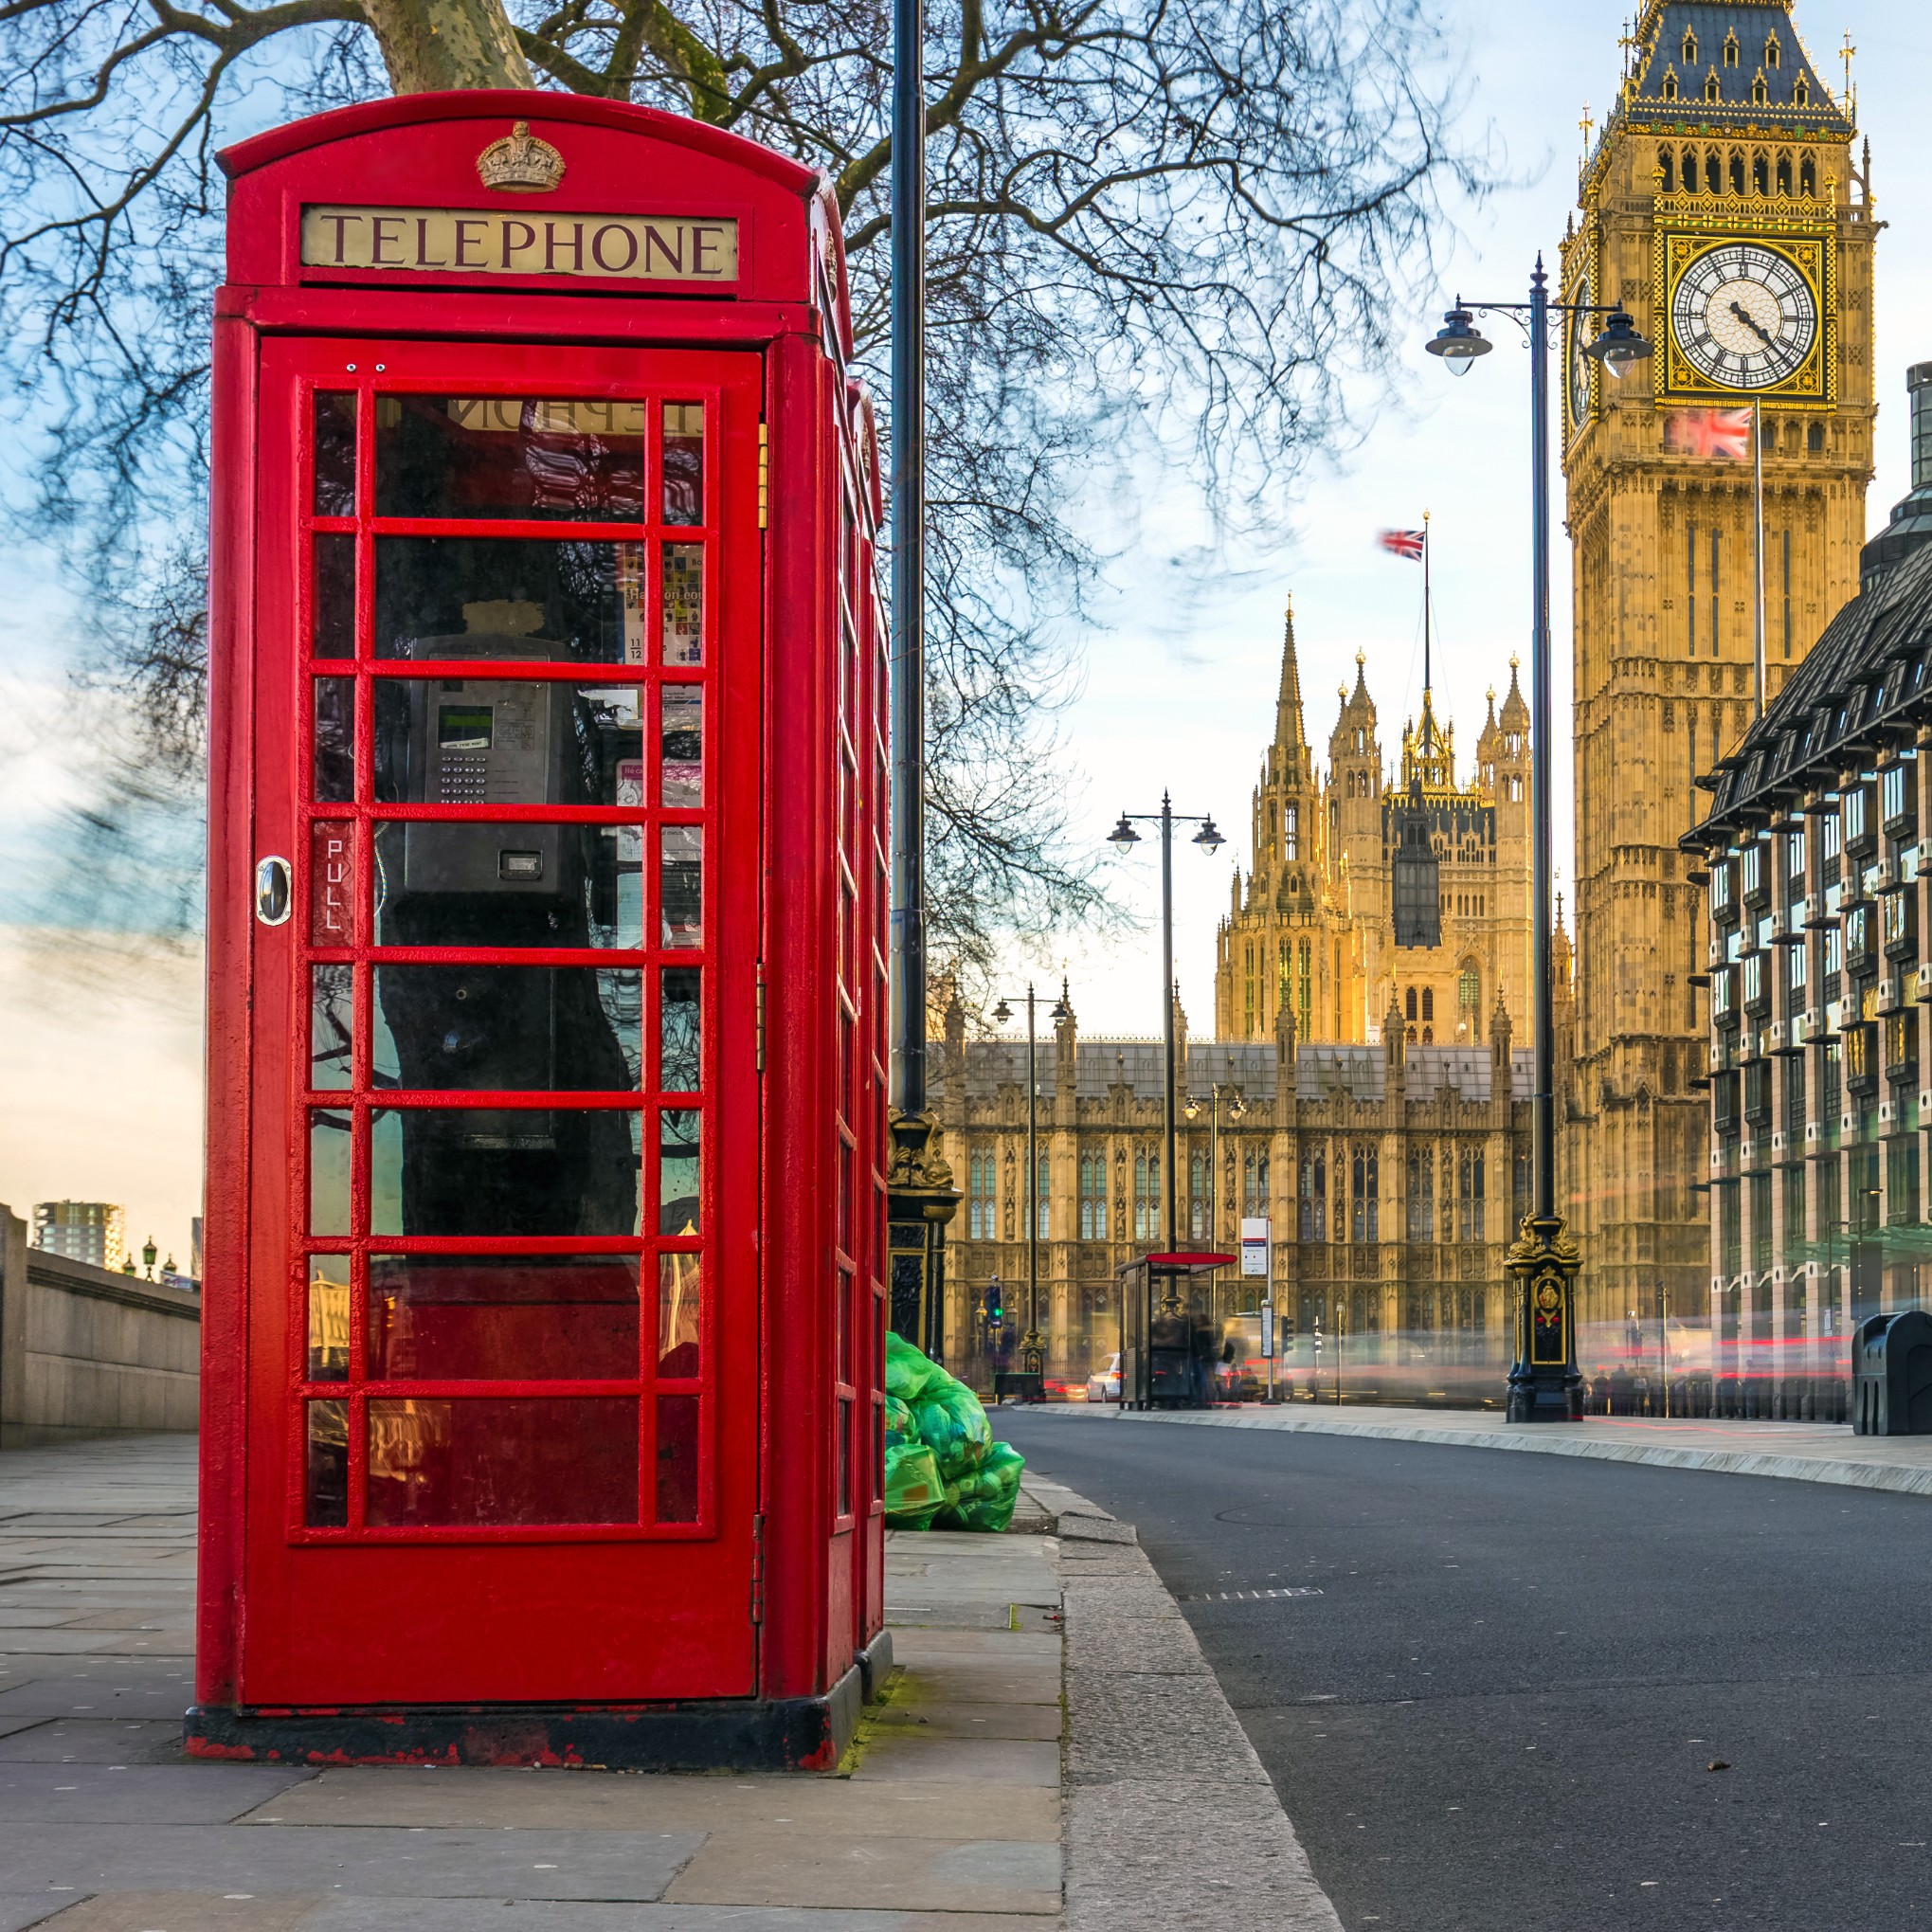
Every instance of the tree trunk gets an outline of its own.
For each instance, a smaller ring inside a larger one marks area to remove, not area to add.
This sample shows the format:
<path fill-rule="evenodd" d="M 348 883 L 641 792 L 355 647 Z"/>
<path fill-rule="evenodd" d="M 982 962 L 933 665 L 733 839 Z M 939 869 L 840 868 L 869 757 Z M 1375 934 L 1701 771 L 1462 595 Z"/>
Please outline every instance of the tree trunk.
<path fill-rule="evenodd" d="M 500 0 L 361 0 L 362 9 L 379 42 L 392 87 L 398 95 L 433 91 L 534 87 L 533 78 Z"/>

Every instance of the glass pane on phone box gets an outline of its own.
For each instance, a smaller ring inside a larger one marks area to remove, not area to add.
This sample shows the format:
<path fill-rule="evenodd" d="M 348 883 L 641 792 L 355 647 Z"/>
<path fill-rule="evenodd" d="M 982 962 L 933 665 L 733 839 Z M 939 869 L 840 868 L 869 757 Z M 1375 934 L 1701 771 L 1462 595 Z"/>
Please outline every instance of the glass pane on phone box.
<path fill-rule="evenodd" d="M 642 641 L 634 611 L 627 631 L 624 590 L 636 574 L 641 545 L 611 542 L 525 538 L 384 536 L 375 541 L 375 656 L 388 659 L 482 659 L 549 662 L 623 663 L 642 661 Z"/>
<path fill-rule="evenodd" d="M 663 1253 L 659 1255 L 659 1292 L 658 1374 L 662 1379 L 695 1377 L 698 1373 L 702 1310 L 702 1255 L 695 1253 Z"/>
<path fill-rule="evenodd" d="M 371 1256 L 369 1293 L 369 1376 L 375 1380 L 633 1380 L 639 1371 L 640 1261 L 636 1255 Z"/>
<path fill-rule="evenodd" d="M 700 807 L 703 803 L 703 692 L 700 686 L 669 684 L 660 687 L 660 804 L 669 807 Z"/>
<path fill-rule="evenodd" d="M 470 397 L 384 394 L 376 398 L 376 514 L 380 516 L 639 521 L 643 515 L 643 457 L 645 406 L 642 402 L 594 398 Z"/>
<path fill-rule="evenodd" d="M 695 1109 L 663 1109 L 659 1115 L 660 1131 L 659 1167 L 659 1233 L 687 1238 L 700 1234 L 700 1156 L 701 1112 Z"/>
<path fill-rule="evenodd" d="M 326 677 L 314 680 L 313 798 L 319 803 L 347 803 L 353 799 L 354 752 L 353 740 L 354 679 L 346 677 Z"/>
<path fill-rule="evenodd" d="M 309 1087 L 322 1091 L 347 1089 L 352 1085 L 352 968 L 347 965 L 317 965 L 311 967 L 311 1039 Z"/>
<path fill-rule="evenodd" d="M 639 1116 L 632 1110 L 573 1108 L 519 1109 L 383 1108 L 371 1116 L 371 1233 L 413 1237 L 628 1237 L 640 1231 Z"/>
<path fill-rule="evenodd" d="M 703 545 L 689 543 L 668 543 L 662 546 L 660 592 L 661 604 L 660 637 L 662 662 L 668 666 L 695 666 L 703 663 Z"/>
<path fill-rule="evenodd" d="M 325 533 L 314 538 L 313 617 L 313 651 L 316 658 L 336 659 L 354 657 L 355 582 L 353 535 Z"/>
<path fill-rule="evenodd" d="M 351 1115 L 346 1111 L 316 1110 L 310 1114 L 309 1149 L 310 1169 L 309 1233 L 321 1236 L 341 1236 L 351 1234 Z"/>
<path fill-rule="evenodd" d="M 307 1304 L 307 1378 L 313 1381 L 340 1381 L 348 1380 L 350 1342 L 351 1260 L 347 1255 L 313 1255 L 308 1257 Z"/>
<path fill-rule="evenodd" d="M 630 948 L 642 944 L 641 829 L 623 826 L 487 822 L 390 822 L 375 827 L 375 931 L 380 946 L 437 947 Z"/>
<path fill-rule="evenodd" d="M 348 1402 L 338 1397 L 306 1402 L 305 1507 L 303 1519 L 308 1527 L 344 1527 L 348 1523 Z"/>
<path fill-rule="evenodd" d="M 436 1091 L 543 1092 L 636 1092 L 641 1083 L 641 972 L 640 968 L 392 965 L 375 968 L 373 1084 L 380 1088 Z"/>
<path fill-rule="evenodd" d="M 660 826 L 660 945 L 671 948 L 695 948 L 702 943 L 703 879 L 702 875 L 703 832 L 701 826 Z"/>
<path fill-rule="evenodd" d="M 703 520 L 704 484 L 704 406 L 692 403 L 666 403 L 662 408 L 662 521 L 667 524 L 700 524 Z"/>
<path fill-rule="evenodd" d="M 313 514 L 324 516 L 352 516 L 355 513 L 356 397 L 352 392 L 316 391 L 313 398 L 314 455 Z"/>
<path fill-rule="evenodd" d="M 665 1395 L 656 1398 L 657 1444 L 656 1517 L 659 1524 L 685 1524 L 698 1521 L 699 1397 L 693 1395 Z"/>
<path fill-rule="evenodd" d="M 405 1527 L 634 1523 L 638 1514 L 638 1405 L 636 1397 L 573 1398 L 498 1398 L 428 1399 L 372 1399 L 368 1402 L 366 1519 L 372 1527 Z"/>
<path fill-rule="evenodd" d="M 668 1092 L 695 1092 L 701 1091 L 701 1034 L 700 974 L 697 968 L 679 967 L 659 969 L 659 1090 Z"/>
<path fill-rule="evenodd" d="M 635 685 L 575 686 L 548 680 L 381 678 L 374 683 L 374 797 L 379 803 L 641 805 L 641 695 Z"/>

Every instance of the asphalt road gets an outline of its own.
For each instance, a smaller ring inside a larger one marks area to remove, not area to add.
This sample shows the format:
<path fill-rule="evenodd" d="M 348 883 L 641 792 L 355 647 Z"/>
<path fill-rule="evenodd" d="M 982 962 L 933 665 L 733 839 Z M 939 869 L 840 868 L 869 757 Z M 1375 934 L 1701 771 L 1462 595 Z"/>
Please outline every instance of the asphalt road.
<path fill-rule="evenodd" d="M 1020 1415 L 1005 1410 L 994 1423 L 1038 1468 L 1137 1526 L 1142 1544 L 1188 1617 L 1349 1932 L 1598 1932 L 1598 1928 L 1768 1927 L 1824 1932 L 1932 1923 L 1932 1501 L 1801 1483 L 1360 1439 Z M 1237 1600 L 1222 1593 L 1272 1589 L 1320 1593 Z"/>

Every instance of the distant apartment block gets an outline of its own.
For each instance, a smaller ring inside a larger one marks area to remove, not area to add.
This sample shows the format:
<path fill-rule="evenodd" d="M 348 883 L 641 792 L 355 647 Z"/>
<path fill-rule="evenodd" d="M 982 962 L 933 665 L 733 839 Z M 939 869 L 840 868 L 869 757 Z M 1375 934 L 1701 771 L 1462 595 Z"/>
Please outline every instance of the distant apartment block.
<path fill-rule="evenodd" d="M 34 1247 L 109 1270 L 120 1270 L 127 1255 L 124 1208 L 118 1204 L 94 1201 L 62 1201 L 36 1204 L 33 1210 Z"/>

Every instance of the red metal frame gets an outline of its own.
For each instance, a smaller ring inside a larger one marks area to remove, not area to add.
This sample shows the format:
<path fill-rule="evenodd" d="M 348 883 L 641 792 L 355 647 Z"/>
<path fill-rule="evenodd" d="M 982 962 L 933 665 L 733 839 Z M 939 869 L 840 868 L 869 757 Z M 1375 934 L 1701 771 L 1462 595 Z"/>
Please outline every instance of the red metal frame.
<path fill-rule="evenodd" d="M 880 1632 L 885 1024 L 884 643 L 874 580 L 879 495 L 871 408 L 843 370 L 850 341 L 836 211 L 823 183 L 776 154 L 657 112 L 567 96 L 417 96 L 316 117 L 231 149 L 230 280 L 217 298 L 209 979 L 209 1110 L 201 1623 L 192 1748 L 226 1755 L 651 1758 L 585 1731 L 586 1711 L 691 1716 L 716 1700 L 736 1741 L 720 1758 L 819 1761 L 838 1744 L 859 1655 Z M 372 1086 L 370 972 L 382 965 L 448 962 L 701 972 L 702 1096 L 657 1089 L 651 1042 L 638 1092 L 396 1092 Z M 366 1150 L 377 1113 L 423 1107 L 623 1110 L 639 1115 L 643 1211 L 655 1217 L 653 1109 L 702 1111 L 699 1236 L 435 1237 L 373 1234 Z M 703 943 L 664 948 L 651 924 L 632 949 L 377 948 L 370 913 L 376 826 L 415 820 L 620 824 L 639 829 L 648 879 L 659 824 L 704 827 Z M 378 803 L 373 797 L 375 688 L 423 675 L 641 688 L 645 773 L 655 774 L 656 686 L 693 683 L 705 690 L 703 807 Z M 658 401 L 703 405 L 707 445 L 703 524 L 375 518 L 375 396 L 406 391 L 644 401 L 646 516 L 657 515 Z M 376 659 L 373 548 L 383 535 L 637 543 L 650 561 L 644 638 L 653 643 L 661 542 L 705 546 L 701 665 Z M 515 117 L 557 146 L 602 211 L 736 220 L 740 275 L 730 289 L 333 273 L 301 269 L 294 244 L 303 202 L 527 209 L 533 199 L 478 187 L 475 156 Z M 636 1400 L 640 1516 L 635 1522 L 387 1526 L 363 1521 L 369 1402 L 483 1397 Z M 627 1254 L 640 1265 L 636 1374 L 610 1380 L 373 1381 L 367 1350 L 369 1255 Z M 359 429 L 354 516 L 312 515 L 313 393 L 352 393 Z M 696 1520 L 655 1520 L 653 1417 L 659 1393 L 700 1403 Z M 659 1376 L 655 1255 L 704 1251 L 697 1374 Z M 308 975 L 316 964 L 350 969 L 354 1014 L 351 1089 L 310 1087 Z M 355 543 L 355 656 L 315 658 L 310 564 L 317 534 Z M 348 1377 L 308 1381 L 308 1254 L 350 1257 Z M 307 1233 L 309 1118 L 324 1110 L 352 1120 L 348 1233 Z M 344 1404 L 350 1504 L 339 1527 L 307 1520 L 305 1403 Z M 321 677 L 352 681 L 354 797 L 311 797 L 314 697 Z M 294 861 L 296 917 L 275 929 L 252 919 L 254 861 L 275 852 Z M 347 930 L 310 931 L 312 891 L 348 896 Z M 315 875 L 318 830 L 346 833 L 347 878 Z M 341 1714 L 378 1713 L 372 1742 Z M 746 1728 L 746 1706 L 784 1717 Z"/>

